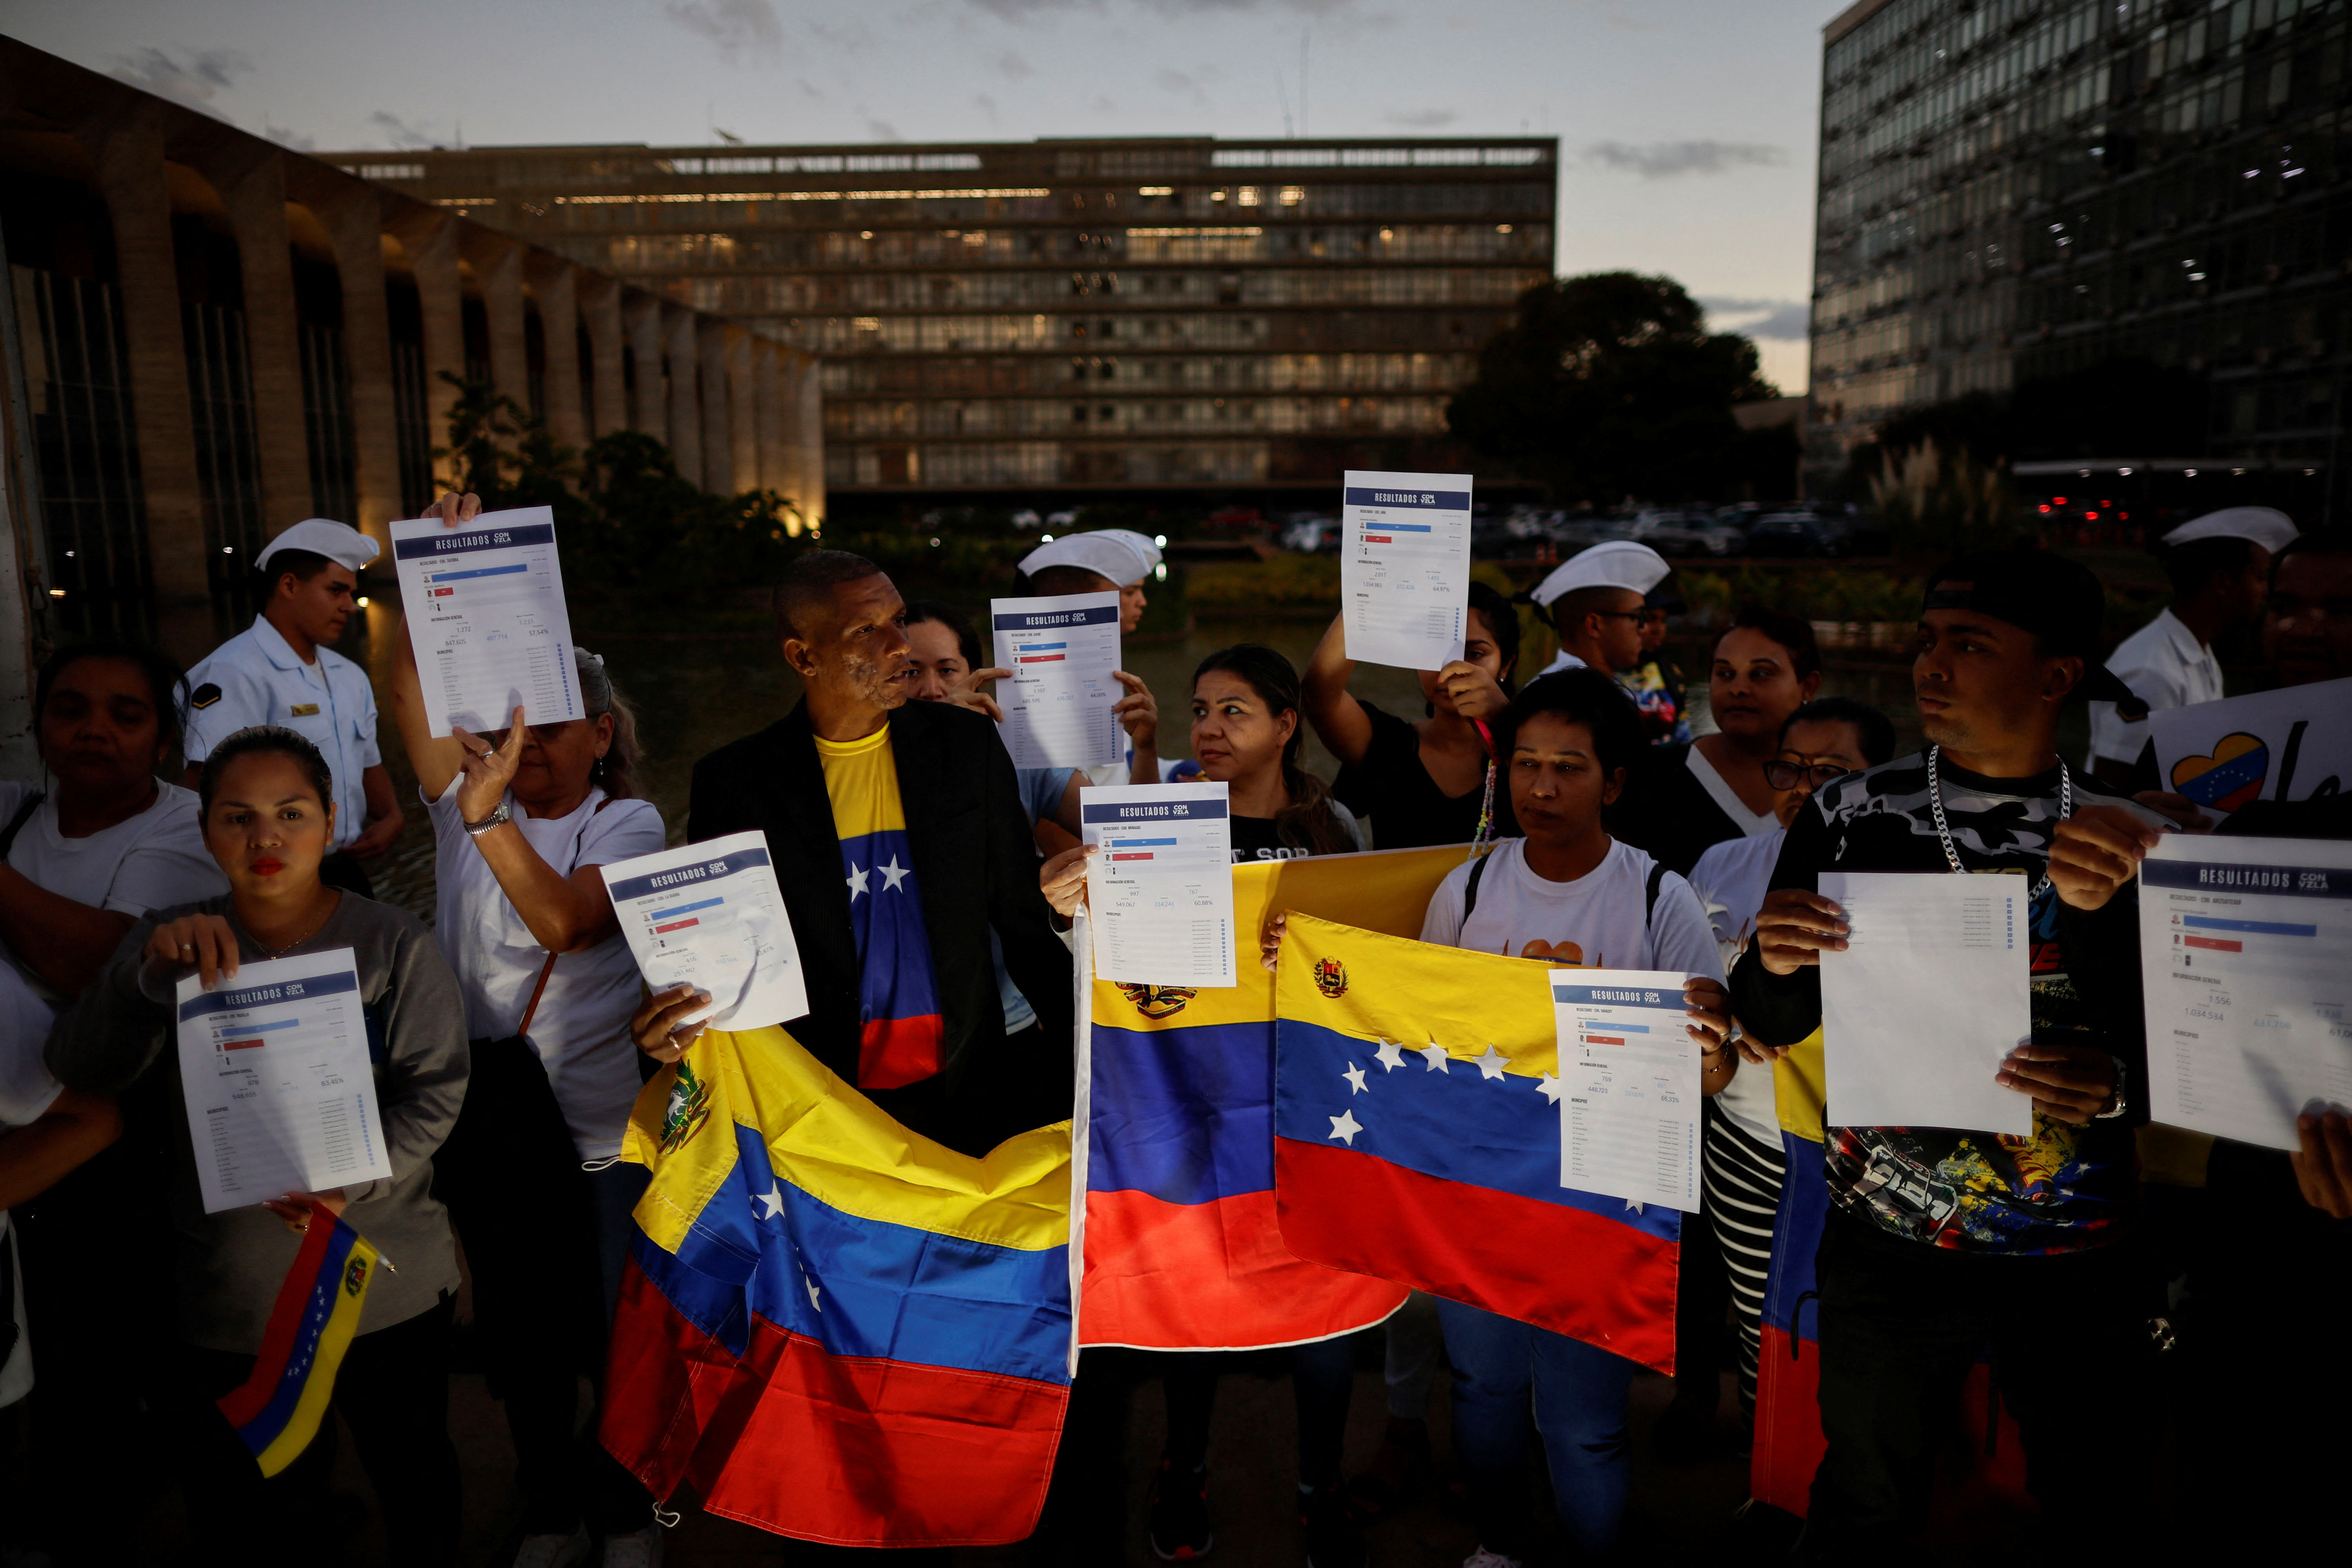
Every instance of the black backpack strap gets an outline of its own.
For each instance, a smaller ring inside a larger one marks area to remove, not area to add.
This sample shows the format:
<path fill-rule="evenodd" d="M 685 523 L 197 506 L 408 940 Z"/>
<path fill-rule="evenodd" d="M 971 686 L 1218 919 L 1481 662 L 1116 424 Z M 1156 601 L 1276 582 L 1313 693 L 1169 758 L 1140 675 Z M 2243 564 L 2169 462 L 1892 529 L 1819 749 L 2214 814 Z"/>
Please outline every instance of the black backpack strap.
<path fill-rule="evenodd" d="M 0 828 L 0 859 L 4 859 L 10 851 L 22 828 L 45 799 L 45 792 L 35 791 L 26 797 L 4 828 Z"/>
<path fill-rule="evenodd" d="M 1476 905 L 1481 881 L 1494 852 L 1490 851 L 1474 861 L 1465 890 L 1464 907 L 1455 939 L 1458 943 L 1462 930 L 1466 929 L 1467 922 Z"/>
<path fill-rule="evenodd" d="M 1666 868 L 1662 863 L 1654 862 L 1645 885 L 1645 930 L 1654 920 L 1655 909 Z"/>

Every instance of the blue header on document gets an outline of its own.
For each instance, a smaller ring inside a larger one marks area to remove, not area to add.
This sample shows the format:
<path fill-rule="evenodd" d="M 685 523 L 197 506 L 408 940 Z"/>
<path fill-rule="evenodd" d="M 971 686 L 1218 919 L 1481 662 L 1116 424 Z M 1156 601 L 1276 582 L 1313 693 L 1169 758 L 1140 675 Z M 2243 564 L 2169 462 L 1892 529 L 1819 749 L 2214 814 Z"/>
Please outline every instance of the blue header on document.
<path fill-rule="evenodd" d="M 1649 1007 L 1682 1011 L 1685 1005 L 1682 992 L 1652 988 L 1566 984 L 1555 982 L 1552 988 L 1556 1003 Z"/>
<path fill-rule="evenodd" d="M 341 973 L 330 973 L 278 984 L 231 991 L 220 991 L 201 994 L 181 1005 L 178 1016 L 182 1022 L 211 1014 L 284 1003 L 293 1003 L 357 990 L 356 973 L 347 971 Z"/>
<path fill-rule="evenodd" d="M 1472 504 L 1469 491 L 1427 490 L 1348 487 L 1343 493 L 1347 505 L 1374 507 L 1405 507 L 1453 511 L 1467 511 Z"/>
<path fill-rule="evenodd" d="M 1082 804 L 1082 822 L 1087 824 L 1144 824 L 1181 820 L 1221 820 L 1229 816 L 1227 800 L 1191 800 L 1167 803 L 1135 803 L 1103 805 Z"/>
<path fill-rule="evenodd" d="M 640 899 L 659 892 L 720 878 L 747 869 L 770 864 L 770 856 L 764 848 L 755 848 L 705 861 L 682 866 L 615 882 L 610 888 L 611 896 L 617 900 Z"/>
<path fill-rule="evenodd" d="M 2141 878 L 2149 886 L 2231 893 L 2328 898 L 2352 898 L 2352 871 L 2337 868 L 2151 859 L 2142 864 Z"/>
<path fill-rule="evenodd" d="M 995 613 L 992 618 L 992 629 L 1005 631 L 1030 631 L 1114 623 L 1119 618 L 1119 608 L 1116 604 L 1091 607 L 1065 610 L 1005 613 Z"/>
<path fill-rule="evenodd" d="M 398 541 L 395 545 L 395 558 L 404 560 L 436 556 L 476 550 L 507 548 L 553 543 L 553 530 L 551 524 L 538 524 L 483 531 L 435 534 Z"/>

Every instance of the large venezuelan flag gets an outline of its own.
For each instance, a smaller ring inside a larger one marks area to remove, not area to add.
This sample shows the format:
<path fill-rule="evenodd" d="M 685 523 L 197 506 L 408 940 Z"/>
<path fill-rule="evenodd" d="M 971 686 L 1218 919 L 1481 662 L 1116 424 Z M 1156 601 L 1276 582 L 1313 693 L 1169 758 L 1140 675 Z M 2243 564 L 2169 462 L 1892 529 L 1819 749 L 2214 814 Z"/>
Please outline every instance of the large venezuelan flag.
<path fill-rule="evenodd" d="M 1259 963 L 1258 933 L 1276 910 L 1342 918 L 1373 930 L 1416 936 L 1433 889 L 1470 852 L 1462 846 L 1259 863 L 1234 868 L 1237 986 L 1205 990 L 1094 982 L 1078 1111 L 1089 1131 L 1081 1155 L 1086 1197 L 1079 1341 L 1169 1350 L 1261 1347 L 1312 1342 L 1378 1323 L 1405 1300 L 1406 1287 L 1303 1262 L 1286 1248 L 1276 1223 L 1275 1184 L 1275 977 Z"/>
<path fill-rule="evenodd" d="M 817 739 L 850 899 L 851 921 L 860 963 L 861 1031 L 858 1086 L 865 1089 L 897 1088 L 929 1078 L 940 1071 L 943 1018 L 896 773 L 887 725 L 871 736 L 844 743 Z"/>
<path fill-rule="evenodd" d="M 1063 1123 L 1011 1139 L 980 1160 L 910 1133 L 817 1062 L 781 1027 L 705 1035 L 640 1097 L 623 1154 L 651 1168 L 613 1339 L 601 1435 L 606 1447 L 660 1499 L 690 1480 L 708 1510 L 799 1539 L 861 1546 L 1004 1544 L 1028 1536 L 1041 1509 L 1067 1400 L 1069 1131 Z"/>
<path fill-rule="evenodd" d="M 331 1399 L 337 1371 L 357 1328 L 381 1255 L 340 1217 L 314 1209 L 294 1261 L 274 1303 L 252 1374 L 246 1384 L 219 1399 L 217 1405 L 252 1453 L 264 1478 L 277 1476 L 299 1457 L 315 1436 Z"/>
<path fill-rule="evenodd" d="M 1757 1411 L 1751 1456 L 1750 1496 L 1801 1518 L 1808 1514 L 1811 1483 L 1827 1447 L 1818 1410 L 1821 1367 L 1816 1259 L 1830 1203 L 1825 1173 L 1825 1062 L 1822 1033 L 1818 1028 L 1782 1058 L 1774 1068 L 1776 1105 L 1787 1164 L 1775 1226 L 1762 1323 Z M 1977 1459 L 1965 1487 L 2024 1500 L 2022 1449 L 2014 1421 L 1994 1405 L 1988 1364 L 1979 1359 L 1964 1385 L 1956 1419 Z"/>
<path fill-rule="evenodd" d="M 1282 1239 L 1297 1256 L 1394 1280 L 1566 1334 L 1671 1373 L 1682 1215 L 1562 1186 L 1553 964 L 1426 944 L 1294 915 L 1282 952 L 1276 1163 Z"/>

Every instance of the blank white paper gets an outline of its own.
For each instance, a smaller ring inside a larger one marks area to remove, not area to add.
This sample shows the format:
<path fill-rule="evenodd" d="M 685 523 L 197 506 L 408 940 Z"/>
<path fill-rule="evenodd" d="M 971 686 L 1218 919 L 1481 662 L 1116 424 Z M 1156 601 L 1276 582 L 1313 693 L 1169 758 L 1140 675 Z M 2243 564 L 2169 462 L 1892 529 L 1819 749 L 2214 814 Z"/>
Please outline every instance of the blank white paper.
<path fill-rule="evenodd" d="M 2031 1036 L 2029 883 L 2022 874 L 1822 872 L 1818 890 L 1844 908 L 1851 931 L 1847 951 L 1821 953 L 1821 977 L 1829 1120 L 1833 1125 L 1937 1127 L 2028 1136 L 2033 1132 L 2031 1098 L 1994 1081 L 2005 1056 Z"/>

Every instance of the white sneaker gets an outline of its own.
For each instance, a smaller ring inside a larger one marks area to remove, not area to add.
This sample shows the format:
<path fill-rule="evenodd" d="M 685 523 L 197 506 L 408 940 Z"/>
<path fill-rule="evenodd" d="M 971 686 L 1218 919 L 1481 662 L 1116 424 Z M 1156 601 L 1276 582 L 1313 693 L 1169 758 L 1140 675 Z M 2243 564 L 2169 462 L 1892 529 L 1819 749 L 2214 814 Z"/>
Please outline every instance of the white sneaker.
<path fill-rule="evenodd" d="M 1465 1562 L 1462 1568 L 1524 1568 L 1520 1560 L 1508 1557 L 1489 1551 L 1482 1547 Z"/>
<path fill-rule="evenodd" d="M 513 1560 L 513 1568 L 572 1568 L 586 1562 L 593 1543 L 583 1524 L 569 1534 L 536 1534 L 524 1537 Z"/>
<path fill-rule="evenodd" d="M 664 1550 L 663 1531 L 656 1525 L 637 1531 L 606 1536 L 604 1542 L 603 1568 L 661 1568 Z"/>

